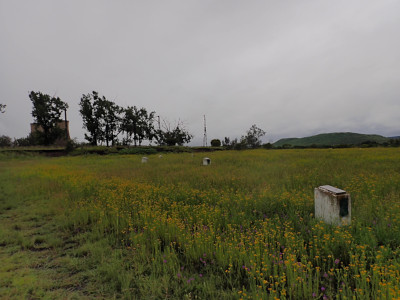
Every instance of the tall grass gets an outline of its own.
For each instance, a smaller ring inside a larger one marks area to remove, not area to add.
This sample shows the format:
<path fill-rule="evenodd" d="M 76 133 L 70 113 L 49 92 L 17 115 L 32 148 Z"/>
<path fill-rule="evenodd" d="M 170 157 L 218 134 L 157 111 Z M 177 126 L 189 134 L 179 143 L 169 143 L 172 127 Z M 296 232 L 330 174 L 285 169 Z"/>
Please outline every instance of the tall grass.
<path fill-rule="evenodd" d="M 13 176 L 21 181 L 31 177 L 41 178 L 40 188 L 50 195 L 61 190 L 66 193 L 65 203 L 68 207 L 68 222 L 64 225 L 72 230 L 89 230 L 101 236 L 108 236 L 116 249 L 120 249 L 125 254 L 115 254 L 117 261 L 124 261 L 124 271 L 119 270 L 117 264 L 100 266 L 106 281 L 114 282 L 114 288 L 127 297 L 216 298 L 256 298 L 325 299 L 353 297 L 363 299 L 400 298 L 400 154 L 398 149 L 328 149 L 324 150 L 302 150 L 223 152 L 208 153 L 213 163 L 209 166 L 201 166 L 201 154 L 185 154 L 150 155 L 148 164 L 142 164 L 139 155 L 72 157 L 32 161 L 30 165 L 13 169 Z M 340 227 L 328 225 L 314 218 L 313 188 L 325 184 L 336 186 L 350 192 L 352 199 L 352 222 L 350 226 Z"/>

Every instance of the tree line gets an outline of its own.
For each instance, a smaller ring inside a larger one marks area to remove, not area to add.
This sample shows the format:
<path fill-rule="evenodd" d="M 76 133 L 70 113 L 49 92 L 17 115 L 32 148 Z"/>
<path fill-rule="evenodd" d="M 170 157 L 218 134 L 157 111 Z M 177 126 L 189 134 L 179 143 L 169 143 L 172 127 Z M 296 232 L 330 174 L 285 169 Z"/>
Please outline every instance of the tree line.
<path fill-rule="evenodd" d="M 128 145 L 141 146 L 145 140 L 150 144 L 154 141 L 157 145 L 180 146 L 191 141 L 193 137 L 184 127 L 183 123 L 179 121 L 173 126 L 165 120 L 161 120 L 154 111 L 149 111 L 145 108 L 133 106 L 123 107 L 95 91 L 83 95 L 79 103 L 79 110 L 83 123 L 83 127 L 86 131 L 83 138 L 92 146 L 103 145 L 109 146 L 122 145 Z M 14 141 L 14 146 L 47 145 L 51 145 L 61 140 L 65 141 L 67 136 L 66 131 L 67 125 L 63 130 L 59 125 L 62 121 L 62 116 L 68 110 L 68 104 L 59 98 L 39 92 L 30 91 L 29 96 L 32 103 L 32 115 L 37 129 L 26 137 Z M 238 140 L 225 137 L 221 145 L 228 149 L 253 149 L 261 147 L 261 138 L 265 135 L 265 131 L 253 124 L 244 136 Z M 213 139 L 210 146 L 220 147 L 222 142 L 218 139 Z M 3 136 L 4 143 L 11 144 L 11 139 Z M 6 105 L 0 104 L 0 112 L 4 113 Z"/>
<path fill-rule="evenodd" d="M 144 141 L 154 142 L 158 145 L 182 145 L 190 142 L 193 137 L 185 128 L 181 121 L 173 126 L 168 122 L 157 117 L 154 111 L 148 112 L 146 108 L 139 108 L 135 106 L 122 107 L 94 91 L 91 93 L 83 94 L 79 103 L 79 111 L 83 121 L 83 128 L 86 129 L 85 140 L 91 145 L 128 145 L 141 146 Z M 68 109 L 68 104 L 57 97 L 52 97 L 44 93 L 31 91 L 29 97 L 33 105 L 32 114 L 35 123 L 40 129 L 30 134 L 25 138 L 13 139 L 4 135 L 0 136 L 0 147 L 41 145 L 50 145 L 61 139 L 66 140 L 66 131 L 58 126 L 62 120 L 62 113 Z M 262 144 L 262 137 L 267 133 L 254 124 L 240 139 L 226 137 L 222 140 L 216 139 L 211 139 L 211 146 L 237 150 L 263 148 L 269 149 L 312 148 L 344 148 L 357 146 L 362 147 L 400 147 L 400 138 L 394 138 L 381 144 L 370 140 L 359 145 L 321 145 L 299 146 L 285 145 L 277 147 L 270 143 Z M 0 103 L 0 114 L 5 113 L 7 105 Z"/>
<path fill-rule="evenodd" d="M 168 122 L 163 119 L 162 124 L 158 116 L 158 127 L 155 126 L 156 118 L 156 114 L 154 111 L 148 112 L 146 108 L 139 108 L 135 106 L 122 107 L 118 105 L 113 101 L 108 99 L 95 91 L 91 92 L 93 93 L 83 94 L 79 103 L 79 112 L 82 118 L 83 124 L 83 128 L 87 130 L 84 135 L 86 141 L 91 145 L 95 146 L 105 144 L 106 146 L 117 145 L 129 145 L 140 146 L 145 140 L 150 143 L 155 142 L 159 145 L 165 145 L 169 146 L 178 145 L 180 146 L 191 141 L 193 137 L 186 129 L 181 121 L 173 126 Z M 67 128 L 63 129 L 58 126 L 62 121 L 62 116 L 68 108 L 68 104 L 57 97 L 53 97 L 44 93 L 31 91 L 29 97 L 33 105 L 32 114 L 34 121 L 35 131 L 30 133 L 26 138 L 17 139 L 14 144 L 18 146 L 43 145 L 50 145 L 55 143 L 60 140 L 65 140 Z M 0 112 L 4 114 L 6 105 L 0 104 Z M 5 142 L 12 141 L 4 136 Z"/>
<path fill-rule="evenodd" d="M 262 138 L 266 133 L 265 131 L 253 124 L 250 128 L 246 133 L 246 135 L 244 135 L 239 139 L 236 138 L 231 140 L 229 137 L 225 137 L 222 141 L 222 144 L 225 148 L 230 149 L 238 150 L 249 149 L 253 149 L 260 148 L 262 145 Z"/>
<path fill-rule="evenodd" d="M 106 146 L 115 145 L 121 143 L 118 135 L 122 134 L 122 145 L 128 145 L 141 146 L 144 140 L 150 143 L 154 141 L 159 145 L 166 145 L 170 146 L 177 145 L 182 145 L 190 142 L 193 137 L 184 127 L 181 122 L 172 127 L 168 122 L 164 121 L 162 128 L 159 120 L 157 129 L 154 125 L 156 116 L 154 111 L 148 112 L 146 108 L 139 108 L 135 106 L 122 107 L 104 97 L 99 95 L 95 90 L 93 92 L 82 96 L 80 103 L 80 114 L 83 120 L 83 128 L 86 129 L 85 138 L 90 144 L 95 146 L 104 142 Z"/>

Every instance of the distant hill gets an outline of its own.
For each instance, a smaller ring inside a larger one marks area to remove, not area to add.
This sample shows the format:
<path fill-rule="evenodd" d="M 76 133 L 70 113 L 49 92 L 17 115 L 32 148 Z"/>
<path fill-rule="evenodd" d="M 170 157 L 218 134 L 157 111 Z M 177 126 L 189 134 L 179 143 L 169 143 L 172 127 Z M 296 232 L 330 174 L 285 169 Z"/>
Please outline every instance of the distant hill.
<path fill-rule="evenodd" d="M 368 141 L 373 142 L 381 143 L 388 142 L 389 138 L 378 135 L 372 135 L 362 134 L 347 132 L 342 132 L 340 133 L 328 133 L 320 134 L 308 137 L 300 138 L 285 138 L 279 140 L 273 144 L 276 147 L 282 146 L 286 144 L 294 146 L 308 146 L 315 145 L 319 146 L 324 145 L 356 145 L 361 144 Z"/>

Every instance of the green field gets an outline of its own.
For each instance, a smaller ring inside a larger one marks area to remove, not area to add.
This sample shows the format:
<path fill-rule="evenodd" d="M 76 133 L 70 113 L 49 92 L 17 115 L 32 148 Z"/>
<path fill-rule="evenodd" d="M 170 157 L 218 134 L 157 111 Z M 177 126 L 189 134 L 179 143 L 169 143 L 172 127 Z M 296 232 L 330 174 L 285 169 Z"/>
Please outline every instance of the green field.
<path fill-rule="evenodd" d="M 148 299 L 400 299 L 400 151 L 394 148 L 369 149 L 271 150 L 226 151 L 207 153 L 212 161 L 210 166 L 201 166 L 202 153 L 151 155 L 147 164 L 142 164 L 139 155 L 120 155 L 49 158 L 32 156 L 21 157 L 0 153 L 0 299 L 100 299 L 105 298 Z M 350 226 L 339 227 L 328 225 L 314 218 L 314 188 L 326 184 L 336 186 L 350 193 L 352 200 L 352 222 Z"/>

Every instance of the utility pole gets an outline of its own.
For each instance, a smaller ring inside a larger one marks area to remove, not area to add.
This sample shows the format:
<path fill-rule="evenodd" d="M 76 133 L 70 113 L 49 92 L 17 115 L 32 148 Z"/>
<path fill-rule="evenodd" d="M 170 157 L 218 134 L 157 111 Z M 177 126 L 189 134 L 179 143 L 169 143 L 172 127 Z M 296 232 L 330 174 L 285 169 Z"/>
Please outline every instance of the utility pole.
<path fill-rule="evenodd" d="M 161 145 L 162 138 L 161 127 L 160 121 L 160 117 L 159 115 L 157 116 L 158 122 L 158 131 L 156 135 L 156 139 L 159 146 Z"/>
<path fill-rule="evenodd" d="M 206 117 L 204 114 L 204 132 L 203 143 L 203 147 L 206 147 L 207 145 L 207 137 L 206 122 Z"/>
<path fill-rule="evenodd" d="M 68 126 L 67 119 L 67 108 L 65 108 L 64 111 L 64 117 L 65 125 L 66 139 L 68 142 L 69 138 Z"/>

